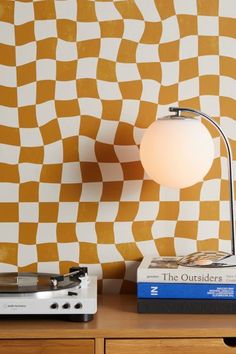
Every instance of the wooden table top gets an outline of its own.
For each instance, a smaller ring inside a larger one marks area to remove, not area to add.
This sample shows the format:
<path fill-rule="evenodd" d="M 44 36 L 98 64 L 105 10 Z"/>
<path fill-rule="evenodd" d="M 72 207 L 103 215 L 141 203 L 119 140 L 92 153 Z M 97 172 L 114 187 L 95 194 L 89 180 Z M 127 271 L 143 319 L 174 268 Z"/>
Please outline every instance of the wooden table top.
<path fill-rule="evenodd" d="M 157 337 L 162 338 L 169 337 L 236 337 L 236 315 L 178 314 L 137 314 L 137 301 L 135 295 L 100 295 L 98 298 L 98 311 L 93 320 L 87 323 L 68 322 L 57 316 L 52 317 L 44 316 L 0 316 L 0 338 L 95 338 L 103 337 L 110 338 L 120 338 L 124 337 L 129 338 L 148 338 Z"/>

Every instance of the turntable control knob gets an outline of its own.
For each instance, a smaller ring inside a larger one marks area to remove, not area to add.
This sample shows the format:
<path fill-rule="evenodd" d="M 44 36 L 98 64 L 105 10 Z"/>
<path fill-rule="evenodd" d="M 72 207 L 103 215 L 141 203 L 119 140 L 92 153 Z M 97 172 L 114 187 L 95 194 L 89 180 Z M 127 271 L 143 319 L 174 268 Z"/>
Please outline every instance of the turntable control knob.
<path fill-rule="evenodd" d="M 64 303 L 66 304 L 63 304 L 62 308 L 65 309 L 69 309 L 70 308 L 70 304 L 68 303 Z"/>
<path fill-rule="evenodd" d="M 77 309 L 83 308 L 82 307 L 82 303 L 76 303 L 74 307 Z"/>
<path fill-rule="evenodd" d="M 52 303 L 50 307 L 52 309 L 57 309 L 58 308 L 58 304 L 56 303 Z"/>

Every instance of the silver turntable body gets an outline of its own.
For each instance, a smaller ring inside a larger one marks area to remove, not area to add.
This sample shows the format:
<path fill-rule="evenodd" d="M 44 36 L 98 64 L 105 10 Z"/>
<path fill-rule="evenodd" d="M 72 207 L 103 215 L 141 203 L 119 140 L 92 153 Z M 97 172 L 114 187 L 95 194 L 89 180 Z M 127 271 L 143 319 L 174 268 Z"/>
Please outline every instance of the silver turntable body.
<path fill-rule="evenodd" d="M 68 274 L 62 275 L 43 273 L 0 273 L 0 315 L 66 315 L 67 318 L 72 321 L 86 322 L 92 319 L 97 310 L 97 280 L 96 276 L 89 276 L 86 267 L 73 267 Z"/>

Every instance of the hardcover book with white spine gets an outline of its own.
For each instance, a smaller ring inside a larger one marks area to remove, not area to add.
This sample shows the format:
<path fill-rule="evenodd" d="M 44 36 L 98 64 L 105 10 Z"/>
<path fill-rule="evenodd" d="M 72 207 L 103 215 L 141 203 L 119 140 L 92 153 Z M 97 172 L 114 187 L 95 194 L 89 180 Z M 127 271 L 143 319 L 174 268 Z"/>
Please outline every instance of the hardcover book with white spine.
<path fill-rule="evenodd" d="M 200 284 L 204 283 L 213 284 L 236 284 L 236 256 L 231 256 L 227 257 L 208 265 L 198 266 L 184 266 L 179 264 L 183 257 L 153 257 L 144 257 L 137 271 L 137 282 L 163 283 L 191 283 Z"/>

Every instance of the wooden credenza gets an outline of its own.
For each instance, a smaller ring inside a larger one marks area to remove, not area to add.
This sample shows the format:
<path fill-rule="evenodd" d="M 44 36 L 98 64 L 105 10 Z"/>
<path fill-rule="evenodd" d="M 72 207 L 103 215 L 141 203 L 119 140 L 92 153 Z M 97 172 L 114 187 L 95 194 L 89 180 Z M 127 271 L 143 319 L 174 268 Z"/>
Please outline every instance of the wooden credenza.
<path fill-rule="evenodd" d="M 187 314 L 183 315 L 171 314 L 137 314 L 136 309 L 136 297 L 131 295 L 105 295 L 98 298 L 98 311 L 93 321 L 86 323 L 65 322 L 60 318 L 29 317 L 0 317 L 0 354 L 119 354 L 217 354 L 236 354 L 236 315 L 193 315 Z"/>

